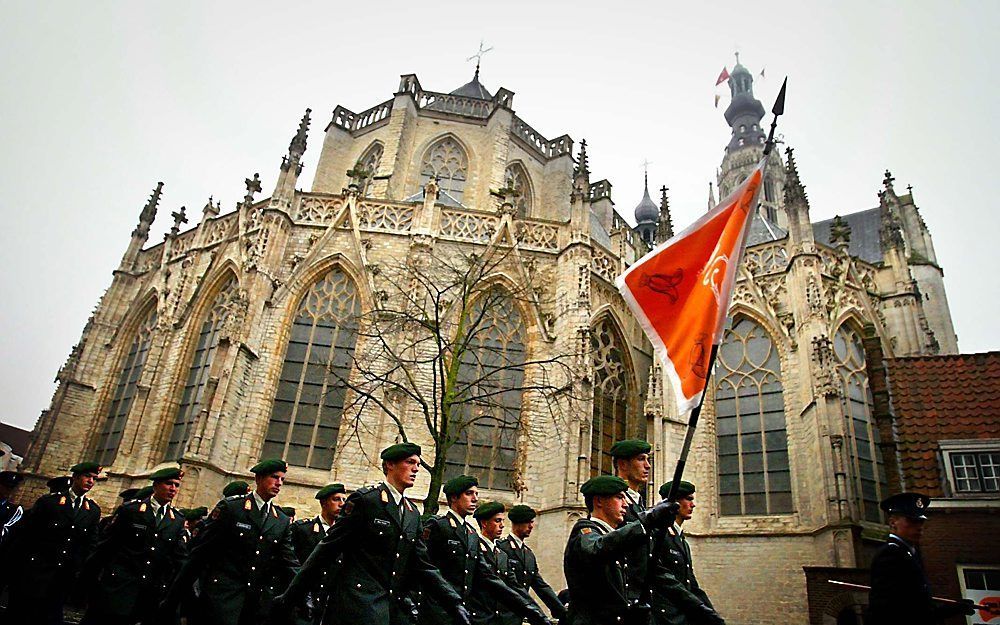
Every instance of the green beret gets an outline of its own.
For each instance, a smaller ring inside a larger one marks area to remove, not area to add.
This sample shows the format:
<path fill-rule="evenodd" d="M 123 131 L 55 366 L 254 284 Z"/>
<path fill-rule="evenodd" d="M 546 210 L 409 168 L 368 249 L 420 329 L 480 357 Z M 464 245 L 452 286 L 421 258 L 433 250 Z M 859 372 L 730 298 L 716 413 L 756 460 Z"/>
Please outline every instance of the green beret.
<path fill-rule="evenodd" d="M 502 503 L 493 501 L 495 502 L 489 502 L 478 506 L 473 516 L 478 520 L 487 520 L 498 514 L 505 512 L 505 507 Z"/>
<path fill-rule="evenodd" d="M 390 462 L 400 460 L 415 455 L 421 455 L 421 450 L 420 446 L 413 443 L 406 442 L 392 445 L 383 450 L 380 455 L 382 460 Z"/>
<path fill-rule="evenodd" d="M 287 465 L 285 461 L 280 459 L 266 459 L 259 462 L 250 469 L 250 472 L 256 475 L 269 475 L 278 472 L 287 472 Z"/>
<path fill-rule="evenodd" d="M 628 485 L 626 481 L 620 477 L 608 475 L 600 475 L 590 479 L 582 485 L 580 491 L 585 496 L 609 496 L 624 492 L 628 489 Z"/>
<path fill-rule="evenodd" d="M 2 471 L 0 474 L 0 484 L 8 487 L 9 488 L 13 488 L 19 485 L 24 478 L 22 474 L 12 471 Z"/>
<path fill-rule="evenodd" d="M 695 486 L 690 482 L 682 480 L 679 484 L 677 495 L 680 498 L 687 497 L 696 492 Z M 660 486 L 659 491 L 658 490 L 661 499 L 666 499 L 673 483 L 672 481 L 669 481 Z"/>
<path fill-rule="evenodd" d="M 148 486 L 140 489 L 136 492 L 135 499 L 143 499 L 147 498 L 152 495 L 154 490 L 152 486 Z"/>
<path fill-rule="evenodd" d="M 208 509 L 204 506 L 193 508 L 194 509 L 184 509 L 180 510 L 181 514 L 189 521 L 196 521 L 208 515 Z"/>
<path fill-rule="evenodd" d="M 65 492 L 70 488 L 71 482 L 71 478 L 67 476 L 62 476 L 50 479 L 47 483 L 50 493 L 61 493 Z"/>
<path fill-rule="evenodd" d="M 294 507 L 290 507 L 286 506 L 287 507 L 280 507 L 280 510 L 285 514 L 290 517 L 294 517 L 296 513 L 296 511 Z"/>
<path fill-rule="evenodd" d="M 344 485 L 340 483 L 333 483 L 322 487 L 316 494 L 314 498 L 321 501 L 330 496 L 336 494 L 346 494 L 346 489 Z"/>
<path fill-rule="evenodd" d="M 609 451 L 612 457 L 618 459 L 624 459 L 631 458 L 644 453 L 649 453 L 652 448 L 648 442 L 640 439 L 629 439 L 619 441 L 613 444 Z"/>
<path fill-rule="evenodd" d="M 507 517 L 511 523 L 525 523 L 534 519 L 537 515 L 536 511 L 527 505 L 519 504 L 512 507 L 509 511 Z"/>
<path fill-rule="evenodd" d="M 223 497 L 228 497 L 238 495 L 245 495 L 249 493 L 251 489 L 249 484 L 245 481 L 237 480 L 227 484 L 222 491 Z"/>
<path fill-rule="evenodd" d="M 71 467 L 70 472 L 74 475 L 86 473 L 92 473 L 96 474 L 100 473 L 102 469 L 101 465 L 95 462 L 81 462 Z"/>
<path fill-rule="evenodd" d="M 459 495 L 478 485 L 478 480 L 475 476 L 461 475 L 448 480 L 445 484 L 442 489 L 447 496 L 454 496 Z"/>
<path fill-rule="evenodd" d="M 136 495 L 140 488 L 129 488 L 124 490 L 119 493 L 119 497 L 126 501 L 130 501 L 136 499 Z"/>
<path fill-rule="evenodd" d="M 168 467 L 159 470 L 153 473 L 149 476 L 151 481 L 155 482 L 176 479 L 182 479 L 185 473 L 178 467 Z"/>

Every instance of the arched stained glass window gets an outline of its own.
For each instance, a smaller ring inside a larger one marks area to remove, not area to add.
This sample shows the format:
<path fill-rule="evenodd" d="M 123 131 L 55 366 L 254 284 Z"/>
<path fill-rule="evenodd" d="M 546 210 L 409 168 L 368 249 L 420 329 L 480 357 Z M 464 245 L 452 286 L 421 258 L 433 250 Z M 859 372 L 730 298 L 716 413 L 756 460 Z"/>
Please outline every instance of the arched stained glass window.
<path fill-rule="evenodd" d="M 458 376 L 458 392 L 464 392 L 462 408 L 464 427 L 446 454 L 445 479 L 465 473 L 478 476 L 481 487 L 499 490 L 513 490 L 518 426 L 520 422 L 526 358 L 524 325 L 520 311 L 510 296 L 500 289 L 492 289 L 474 303 L 468 317 L 470 325 L 468 347 L 462 358 Z"/>
<path fill-rule="evenodd" d="M 121 440 L 127 418 L 149 350 L 152 331 L 156 324 L 157 316 L 155 305 L 147 313 L 139 324 L 133 339 L 121 365 L 103 426 L 95 443 L 93 458 L 103 466 L 111 465 L 115 459 Z"/>
<path fill-rule="evenodd" d="M 291 465 L 327 470 L 332 467 L 347 388 L 343 382 L 350 374 L 357 337 L 361 302 L 354 282 L 340 267 L 334 267 L 312 286 L 302 300 L 294 319 L 261 457 L 283 457 Z"/>
<path fill-rule="evenodd" d="M 509 189 L 513 189 L 514 195 L 512 199 L 518 219 L 527 217 L 531 209 L 532 203 L 532 193 L 528 175 L 523 166 L 519 163 L 513 163 L 507 166 L 505 173 L 505 186 Z"/>
<path fill-rule="evenodd" d="M 219 340 L 219 334 L 226 316 L 228 303 L 238 285 L 235 277 L 230 277 L 217 293 L 202 323 L 186 378 L 180 402 L 169 437 L 165 459 L 170 460 L 178 459 L 184 454 L 191 432 L 191 427 L 201 409 L 203 396 Z"/>
<path fill-rule="evenodd" d="M 740 317 L 726 334 L 719 350 L 715 399 L 720 505 L 720 512 L 724 515 L 776 514 L 792 512 L 791 485 L 780 361 L 773 340 L 761 325 L 746 317 Z"/>
<path fill-rule="evenodd" d="M 383 144 L 379 142 L 374 142 L 366 151 L 359 160 L 360 167 L 366 174 L 364 178 L 360 192 L 362 196 L 366 196 L 370 184 L 380 165 L 384 150 Z"/>
<path fill-rule="evenodd" d="M 848 459 L 850 478 L 853 482 L 856 504 L 863 520 L 878 522 L 882 520 L 879 504 L 886 489 L 886 477 L 881 454 L 879 434 L 872 417 L 872 400 L 867 377 L 865 354 L 860 334 L 845 323 L 837 331 L 834 337 L 834 352 L 838 362 L 838 376 L 841 386 L 846 438 L 845 445 Z"/>
<path fill-rule="evenodd" d="M 440 192 L 446 193 L 453 199 L 459 203 L 463 203 L 464 189 L 466 183 L 468 170 L 468 159 L 464 149 L 453 137 L 444 137 L 429 147 L 422 158 L 420 184 L 421 190 L 433 176 L 437 178 Z"/>
<path fill-rule="evenodd" d="M 614 442 L 626 438 L 627 415 L 629 411 L 627 373 L 622 352 L 625 348 L 621 343 L 611 318 L 606 316 L 598 322 L 591 335 L 591 347 L 593 351 L 594 367 L 594 390 L 592 420 L 591 453 L 591 475 L 613 474 L 613 462 L 610 449 Z"/>

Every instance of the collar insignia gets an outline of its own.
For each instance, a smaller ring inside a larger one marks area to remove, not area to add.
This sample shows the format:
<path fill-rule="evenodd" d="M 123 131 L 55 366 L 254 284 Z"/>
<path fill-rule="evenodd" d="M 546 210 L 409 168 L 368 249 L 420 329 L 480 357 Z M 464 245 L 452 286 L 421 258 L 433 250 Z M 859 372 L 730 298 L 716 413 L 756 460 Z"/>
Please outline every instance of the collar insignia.
<path fill-rule="evenodd" d="M 168 506 L 167 508 L 167 512 L 171 520 L 174 520 L 175 518 L 174 513 L 172 508 Z"/>
<path fill-rule="evenodd" d="M 66 504 L 67 500 L 66 496 L 61 496 L 59 500 L 58 505 L 60 505 L 61 506 Z"/>
<path fill-rule="evenodd" d="M 274 518 L 278 518 L 278 513 L 276 507 L 277 506 L 271 506 L 271 511 Z"/>
<path fill-rule="evenodd" d="M 144 513 L 145 512 L 147 508 L 147 504 L 145 503 L 141 503 L 139 507 L 139 511 L 140 513 Z"/>
<path fill-rule="evenodd" d="M 448 519 L 452 527 L 455 528 L 457 527 L 457 523 L 454 517 L 449 515 Z"/>
<path fill-rule="evenodd" d="M 89 500 L 88 500 L 84 497 L 82 506 L 85 510 L 89 511 L 90 509 Z"/>
<path fill-rule="evenodd" d="M 245 499 L 244 509 L 248 511 L 251 510 L 253 506 L 251 497 L 248 496 L 246 500 Z"/>
<path fill-rule="evenodd" d="M 318 522 L 313 524 L 313 532 L 315 533 L 319 533 L 320 531 L 320 522 L 319 524 Z"/>
<path fill-rule="evenodd" d="M 388 494 L 386 490 L 382 490 L 381 493 L 381 499 L 383 503 L 388 503 L 389 499 Z"/>

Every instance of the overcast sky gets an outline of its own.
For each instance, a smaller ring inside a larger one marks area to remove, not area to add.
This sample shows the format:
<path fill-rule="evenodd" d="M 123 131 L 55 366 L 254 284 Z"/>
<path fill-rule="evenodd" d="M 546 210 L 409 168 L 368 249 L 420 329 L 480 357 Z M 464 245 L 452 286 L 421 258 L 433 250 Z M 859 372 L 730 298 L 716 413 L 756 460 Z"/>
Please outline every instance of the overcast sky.
<path fill-rule="evenodd" d="M 722 117 L 729 91 L 713 84 L 724 65 L 732 70 L 734 49 L 755 75 L 766 68 L 754 91 L 769 110 L 783 75 L 789 76 L 787 108 L 779 130 L 795 152 L 816 220 L 876 206 L 884 169 L 892 169 L 900 193 L 909 183 L 934 239 L 963 353 L 1000 348 L 994 321 L 1000 283 L 995 161 L 1000 131 L 996 119 L 999 2 L 602 2 L 212 2 L 5 2 L 0 27 L 0 211 L 0 275 L 3 357 L 0 361 L 0 419 L 29 429 L 52 398 L 54 376 L 76 341 L 124 252 L 142 206 L 157 180 L 166 184 L 151 243 L 161 241 L 173 211 L 185 204 L 194 223 L 211 194 L 229 211 L 244 193 L 243 178 L 259 171 L 267 194 L 273 187 L 281 158 L 306 106 L 315 113 L 301 186 L 309 189 L 324 127 L 337 103 L 357 112 L 392 97 L 400 74 L 416 73 L 425 89 L 447 92 L 470 80 L 474 64 L 466 61 L 482 39 L 495 49 L 484 57 L 481 78 L 488 89 L 512 89 L 516 113 L 547 137 L 587 138 L 593 179 L 609 178 L 618 210 L 629 218 L 642 193 L 642 160 L 649 159 L 651 187 L 669 186 L 675 225 L 684 226 L 705 208 L 708 184 L 720 162 L 730 132 Z M 715 92 L 724 96 L 718 110 L 712 107 Z"/>

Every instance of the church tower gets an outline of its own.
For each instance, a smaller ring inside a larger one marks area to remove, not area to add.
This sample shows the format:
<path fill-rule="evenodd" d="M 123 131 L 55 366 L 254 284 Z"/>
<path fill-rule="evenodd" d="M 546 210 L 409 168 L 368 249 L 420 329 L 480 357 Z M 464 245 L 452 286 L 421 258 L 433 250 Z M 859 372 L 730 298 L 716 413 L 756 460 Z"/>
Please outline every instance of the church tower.
<path fill-rule="evenodd" d="M 644 193 L 642 199 L 634 210 L 634 214 L 637 224 L 635 230 L 644 243 L 649 247 L 653 247 L 656 236 L 660 214 L 660 210 L 652 200 L 650 196 L 648 185 L 648 173 L 646 173 L 644 179 Z"/>
<path fill-rule="evenodd" d="M 729 195 L 749 174 L 760 160 L 766 139 L 766 134 L 761 124 L 765 111 L 764 106 L 753 94 L 753 74 L 739 62 L 739 53 L 736 53 L 737 62 L 728 80 L 731 96 L 731 101 L 725 112 L 725 118 L 732 131 L 731 138 L 726 148 L 717 182 L 719 190 L 720 201 Z M 788 221 L 783 209 L 784 166 L 778 151 L 774 150 L 771 154 L 760 200 L 760 214 L 770 224 L 785 229 Z"/>

